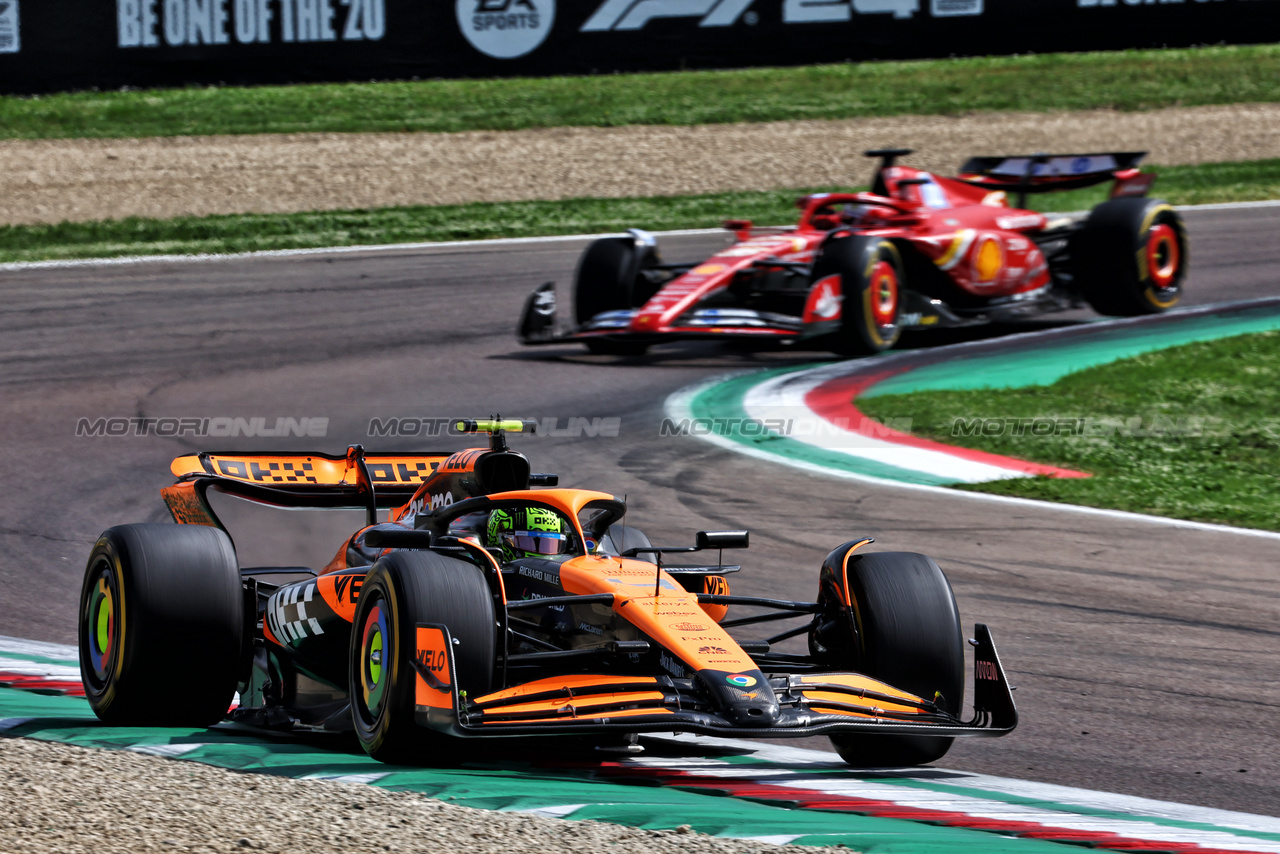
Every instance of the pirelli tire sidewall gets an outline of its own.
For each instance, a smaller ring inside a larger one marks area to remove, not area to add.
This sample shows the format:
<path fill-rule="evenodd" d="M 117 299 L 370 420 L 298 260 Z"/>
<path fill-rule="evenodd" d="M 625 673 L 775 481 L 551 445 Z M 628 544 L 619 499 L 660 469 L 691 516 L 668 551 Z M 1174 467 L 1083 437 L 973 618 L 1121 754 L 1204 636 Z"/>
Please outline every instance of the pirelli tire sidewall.
<path fill-rule="evenodd" d="M 1071 238 L 1069 248 L 1071 271 L 1075 287 L 1098 313 L 1111 316 L 1137 316 L 1162 313 L 1180 302 L 1187 274 L 1190 255 L 1186 226 L 1181 217 L 1168 202 L 1158 199 L 1135 197 L 1109 200 L 1095 207 L 1080 228 Z"/>
<path fill-rule="evenodd" d="M 901 336 L 901 307 L 905 298 L 904 263 L 897 245 L 887 238 L 858 235 L 833 237 L 823 245 L 812 274 L 812 281 L 816 283 L 833 274 L 839 274 L 841 281 L 841 325 L 832 349 L 839 353 L 854 356 L 873 355 L 892 348 Z"/>
<path fill-rule="evenodd" d="M 207 726 L 226 716 L 241 676 L 246 606 L 237 562 L 231 539 L 221 530 L 206 526 L 166 524 L 133 524 L 105 530 L 93 548 L 86 567 L 78 615 L 80 667 L 87 698 L 96 715 L 105 722 L 118 725 Z"/>
<path fill-rule="evenodd" d="M 415 724 L 415 683 L 416 626 L 421 623 L 446 626 L 454 640 L 452 648 L 459 689 L 474 697 L 491 690 L 497 644 L 494 600 L 480 569 L 469 562 L 427 551 L 395 551 L 379 559 L 366 575 L 353 622 L 349 658 L 349 684 L 353 727 L 365 751 L 378 760 L 393 763 L 450 762 L 458 758 L 461 742 Z M 374 653 L 378 651 L 375 674 Z"/>

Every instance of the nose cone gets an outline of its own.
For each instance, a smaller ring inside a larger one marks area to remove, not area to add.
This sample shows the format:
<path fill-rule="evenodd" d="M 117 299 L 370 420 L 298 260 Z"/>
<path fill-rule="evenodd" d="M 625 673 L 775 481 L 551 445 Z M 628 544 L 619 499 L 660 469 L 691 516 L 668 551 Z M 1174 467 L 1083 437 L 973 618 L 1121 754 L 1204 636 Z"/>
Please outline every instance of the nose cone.
<path fill-rule="evenodd" d="M 754 670 L 731 674 L 714 671 L 703 671 L 700 675 L 716 702 L 720 714 L 734 724 L 743 727 L 770 727 L 778 721 L 781 710 L 776 697 L 761 671 Z"/>

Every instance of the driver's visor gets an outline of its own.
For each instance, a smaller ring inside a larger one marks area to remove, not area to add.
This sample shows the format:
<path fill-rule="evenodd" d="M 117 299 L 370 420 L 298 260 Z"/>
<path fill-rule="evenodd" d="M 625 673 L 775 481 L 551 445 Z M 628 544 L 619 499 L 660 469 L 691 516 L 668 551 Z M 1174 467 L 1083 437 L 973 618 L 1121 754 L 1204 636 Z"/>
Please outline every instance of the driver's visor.
<path fill-rule="evenodd" d="M 532 554 L 555 555 L 567 552 L 569 545 L 569 539 L 565 534 L 539 531 L 512 531 L 502 533 L 503 544 L 516 550 Z"/>

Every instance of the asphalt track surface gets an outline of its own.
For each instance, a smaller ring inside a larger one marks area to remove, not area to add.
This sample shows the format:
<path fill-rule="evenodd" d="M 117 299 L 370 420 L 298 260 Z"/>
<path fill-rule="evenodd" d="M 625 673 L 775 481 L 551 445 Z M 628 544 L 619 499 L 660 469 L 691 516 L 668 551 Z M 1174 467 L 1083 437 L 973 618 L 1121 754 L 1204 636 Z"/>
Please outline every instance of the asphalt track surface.
<path fill-rule="evenodd" d="M 629 497 L 629 519 L 660 542 L 685 543 L 698 528 L 748 527 L 754 535 L 734 592 L 792 597 L 813 595 L 817 568 L 828 549 L 857 535 L 871 534 L 881 549 L 921 551 L 938 558 L 955 588 L 963 621 L 990 623 L 1017 692 L 1023 724 L 1007 739 L 960 741 L 941 764 L 949 767 L 1265 814 L 1280 815 L 1280 566 L 1274 540 L 1080 515 L 824 478 L 752 460 L 689 438 L 658 436 L 666 395 L 714 373 L 828 358 L 789 350 L 751 353 L 712 343 L 671 346 L 642 362 L 590 356 L 573 348 L 523 349 L 511 338 L 516 314 L 527 290 L 550 278 L 567 287 L 582 242 L 536 244 L 0 272 L 0 544 L 0 634 L 74 644 L 74 615 L 84 562 L 97 534 L 111 524 L 168 519 L 159 497 L 172 457 L 195 450 L 340 450 L 352 441 L 387 450 L 457 448 L 455 438 L 368 438 L 370 418 L 486 415 L 621 418 L 618 437 L 515 439 L 540 471 L 559 472 L 563 486 L 589 486 Z M 1187 305 L 1280 294 L 1280 209 L 1189 212 L 1194 262 Z M 237 506 L 224 514 L 245 563 L 323 563 L 360 517 L 347 512 L 294 513 Z M 324 439 L 76 438 L 77 419 L 134 416 L 328 417 Z M 692 260 L 715 248 L 719 236 L 670 240 L 667 260 Z"/>

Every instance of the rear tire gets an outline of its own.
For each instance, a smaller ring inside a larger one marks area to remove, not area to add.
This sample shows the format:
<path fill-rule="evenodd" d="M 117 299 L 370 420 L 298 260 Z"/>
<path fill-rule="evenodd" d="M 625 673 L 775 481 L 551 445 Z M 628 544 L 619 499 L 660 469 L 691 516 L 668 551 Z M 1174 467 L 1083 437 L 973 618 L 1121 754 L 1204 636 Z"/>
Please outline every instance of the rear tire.
<path fill-rule="evenodd" d="M 1180 300 L 1189 257 L 1186 230 L 1181 218 L 1166 201 L 1144 198 L 1121 198 L 1107 201 L 1095 207 L 1082 227 L 1071 238 L 1069 248 L 1073 280 L 1077 288 L 1098 314 L 1127 317 L 1161 313 L 1174 306 Z"/>
<path fill-rule="evenodd" d="M 79 656 L 83 684 L 91 707 L 101 720 L 112 725 L 206 727 L 225 717 L 233 699 L 243 666 L 246 605 L 235 552 L 229 537 L 220 529 L 197 525 L 135 524 L 114 527 L 104 532 L 95 545 L 86 567 L 79 608 Z"/>
<path fill-rule="evenodd" d="M 957 607 L 950 585 L 935 561 L 925 555 L 899 552 L 854 554 L 849 558 L 847 576 L 851 606 L 843 615 L 844 624 L 831 628 L 841 636 L 826 638 L 820 654 L 830 656 L 833 664 L 865 674 L 929 700 L 942 693 L 941 707 L 950 714 L 959 715 L 964 693 L 964 650 Z M 913 766 L 936 761 L 948 752 L 954 738 L 930 736 L 887 736 L 845 734 L 829 736 L 836 750 L 847 763 L 855 767 Z M 828 563 L 840 567 L 850 542 L 830 554 Z M 832 592 L 825 587 L 821 596 L 829 599 Z"/>
<path fill-rule="evenodd" d="M 833 274 L 840 276 L 841 308 L 841 327 L 832 350 L 843 355 L 860 356 L 873 355 L 892 348 L 901 336 L 900 313 L 904 297 L 904 264 L 896 245 L 888 239 L 855 235 L 833 238 L 824 244 L 811 274 L 814 287 Z"/>
<path fill-rule="evenodd" d="M 350 647 L 349 686 L 354 730 L 367 753 L 380 761 L 400 764 L 449 762 L 458 759 L 462 741 L 415 724 L 415 672 L 410 662 L 416 653 L 416 623 L 445 624 L 452 638 L 458 688 L 473 696 L 487 694 L 492 685 L 497 637 L 493 598 L 480 570 L 472 564 L 432 552 L 399 551 L 378 559 L 365 578 L 355 616 Z"/>

